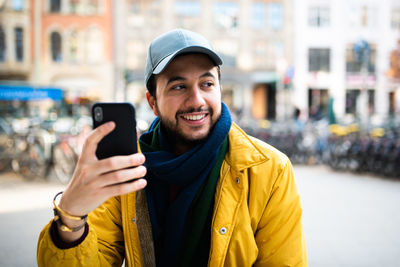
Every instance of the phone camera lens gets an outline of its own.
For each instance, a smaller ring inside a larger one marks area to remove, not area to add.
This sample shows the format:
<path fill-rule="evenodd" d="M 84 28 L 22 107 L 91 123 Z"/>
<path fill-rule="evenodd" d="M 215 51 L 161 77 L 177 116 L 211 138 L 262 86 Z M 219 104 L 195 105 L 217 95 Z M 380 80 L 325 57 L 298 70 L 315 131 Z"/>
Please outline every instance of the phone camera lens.
<path fill-rule="evenodd" d="M 103 120 L 103 116 L 102 109 L 101 107 L 95 107 L 94 110 L 94 115 L 95 121 L 100 122 Z"/>

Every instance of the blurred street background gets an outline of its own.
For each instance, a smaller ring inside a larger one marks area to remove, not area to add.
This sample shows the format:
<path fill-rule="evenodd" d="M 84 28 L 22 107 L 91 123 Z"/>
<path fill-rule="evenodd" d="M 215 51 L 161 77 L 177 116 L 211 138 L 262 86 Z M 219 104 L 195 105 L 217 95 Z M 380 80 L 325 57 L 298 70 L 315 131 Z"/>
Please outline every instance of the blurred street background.
<path fill-rule="evenodd" d="M 222 97 L 231 110 L 234 120 L 248 133 L 273 145 L 288 155 L 293 163 L 304 206 L 304 222 L 310 266 L 396 266 L 395 255 L 400 255 L 400 220 L 397 206 L 400 198 L 400 0 L 117 0 L 0 0 L 0 266 L 35 266 L 36 240 L 41 228 L 52 216 L 51 199 L 70 179 L 85 138 L 92 128 L 91 107 L 95 101 L 126 101 L 135 104 L 138 134 L 146 131 L 154 117 L 145 100 L 144 69 L 148 44 L 155 37 L 174 28 L 184 28 L 199 32 L 208 38 L 224 61 L 221 71 Z"/>
<path fill-rule="evenodd" d="M 336 172 L 325 166 L 310 166 L 295 165 L 295 175 L 301 196 L 303 207 L 303 221 L 306 237 L 309 266 L 316 267 L 381 267 L 398 267 L 398 255 L 400 255 L 400 214 L 397 207 L 400 202 L 400 181 L 393 179 L 384 179 L 369 175 L 357 175 L 346 172 Z M 5 267 L 25 266 L 24 267 L 36 266 L 36 245 L 39 234 L 44 225 L 53 217 L 51 203 L 53 196 L 63 188 L 56 180 L 45 182 L 38 180 L 28 182 L 22 178 L 12 173 L 5 173 L 0 176 L 0 266 Z"/>

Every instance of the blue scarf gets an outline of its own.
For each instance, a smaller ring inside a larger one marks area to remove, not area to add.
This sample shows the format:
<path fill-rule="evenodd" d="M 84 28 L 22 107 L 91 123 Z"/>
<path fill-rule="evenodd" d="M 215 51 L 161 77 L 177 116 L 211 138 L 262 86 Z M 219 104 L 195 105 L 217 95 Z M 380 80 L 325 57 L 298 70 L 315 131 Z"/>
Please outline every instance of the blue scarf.
<path fill-rule="evenodd" d="M 177 259 L 183 236 L 186 217 L 193 200 L 209 174 L 216 160 L 222 144 L 227 137 L 232 123 L 231 115 L 226 105 L 222 102 L 222 110 L 220 118 L 215 125 L 206 141 L 199 144 L 189 151 L 182 155 L 177 156 L 171 152 L 169 145 L 159 126 L 160 122 L 159 118 L 155 119 L 148 132 L 144 133 L 139 140 L 142 151 L 146 157 L 146 161 L 144 165 L 148 168 L 146 177 L 148 184 L 145 189 L 148 205 L 154 240 L 157 266 L 173 266 Z M 169 191 L 170 185 L 178 186 L 182 189 L 174 201 L 170 204 L 169 197 Z M 154 137 L 156 133 L 158 136 L 158 148 L 154 146 Z"/>

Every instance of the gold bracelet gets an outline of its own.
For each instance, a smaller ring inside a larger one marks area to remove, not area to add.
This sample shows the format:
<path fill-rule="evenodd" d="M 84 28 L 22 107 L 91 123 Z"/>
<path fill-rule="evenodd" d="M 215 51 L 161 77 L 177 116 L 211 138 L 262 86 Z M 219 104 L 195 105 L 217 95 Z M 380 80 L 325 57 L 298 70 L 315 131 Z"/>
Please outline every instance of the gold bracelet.
<path fill-rule="evenodd" d="M 87 219 L 87 215 L 84 219 L 84 220 L 83 224 L 77 227 L 71 228 L 66 225 L 62 222 L 61 218 L 58 212 L 58 210 L 54 209 L 54 220 L 61 231 L 66 232 L 76 232 L 83 228 L 86 224 Z"/>
<path fill-rule="evenodd" d="M 78 216 L 71 215 L 64 211 L 57 205 L 56 201 L 57 197 L 63 193 L 63 191 L 62 191 L 58 193 L 57 193 L 54 198 L 53 201 L 55 216 L 59 216 L 60 214 L 65 217 L 70 219 L 73 220 L 77 221 L 84 220 L 86 221 L 88 215 Z"/>

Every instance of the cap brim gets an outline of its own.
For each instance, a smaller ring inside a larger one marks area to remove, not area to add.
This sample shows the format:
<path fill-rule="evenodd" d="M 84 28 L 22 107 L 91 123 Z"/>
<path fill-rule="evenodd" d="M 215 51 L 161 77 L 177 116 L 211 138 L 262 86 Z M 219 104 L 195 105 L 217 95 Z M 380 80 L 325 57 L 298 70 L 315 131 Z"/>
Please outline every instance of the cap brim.
<path fill-rule="evenodd" d="M 204 47 L 193 46 L 191 47 L 187 47 L 176 52 L 164 58 L 155 68 L 152 73 L 155 74 L 160 74 L 173 59 L 179 55 L 186 53 L 201 53 L 209 56 L 212 61 L 213 61 L 215 65 L 221 65 L 223 64 L 222 60 L 216 53 L 209 49 Z"/>

